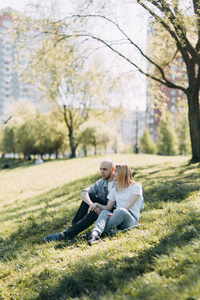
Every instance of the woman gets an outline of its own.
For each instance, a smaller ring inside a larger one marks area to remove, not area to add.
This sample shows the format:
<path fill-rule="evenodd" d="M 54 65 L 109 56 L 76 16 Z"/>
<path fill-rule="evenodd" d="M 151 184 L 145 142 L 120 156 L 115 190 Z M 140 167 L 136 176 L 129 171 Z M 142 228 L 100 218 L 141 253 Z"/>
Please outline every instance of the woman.
<path fill-rule="evenodd" d="M 93 210 L 97 207 L 101 208 L 102 210 L 89 237 L 88 244 L 90 245 L 97 242 L 103 232 L 109 233 L 108 232 L 115 227 L 121 230 L 136 226 L 138 223 L 140 216 L 140 211 L 143 207 L 144 200 L 143 199 L 142 186 L 138 183 L 133 180 L 130 167 L 126 164 L 117 164 L 115 168 L 114 175 L 114 179 L 116 182 L 116 186 L 110 192 L 107 197 L 108 198 L 108 202 L 106 206 L 98 203 L 94 203 L 88 208 L 88 213 Z M 116 202 L 116 208 L 111 215 L 110 211 L 113 207 Z"/>

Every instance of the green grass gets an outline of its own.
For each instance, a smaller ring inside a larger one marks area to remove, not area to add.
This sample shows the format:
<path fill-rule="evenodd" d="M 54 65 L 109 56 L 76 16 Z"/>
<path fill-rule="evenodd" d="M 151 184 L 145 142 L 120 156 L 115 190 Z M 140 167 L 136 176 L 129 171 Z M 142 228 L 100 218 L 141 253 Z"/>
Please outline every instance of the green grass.
<path fill-rule="evenodd" d="M 34 300 L 95 299 L 181 299 L 200 299 L 200 167 L 199 163 L 188 165 L 189 157 L 176 157 L 141 155 L 116 155 L 109 156 L 116 162 L 126 162 L 131 165 L 135 180 L 142 183 L 144 190 L 145 208 L 141 215 L 140 227 L 111 237 L 106 237 L 98 244 L 89 247 L 84 239 L 80 235 L 70 241 L 53 242 L 45 244 L 42 238 L 48 234 L 60 231 L 69 226 L 72 218 L 80 203 L 80 195 L 81 189 L 90 185 L 99 178 L 98 166 L 104 157 L 79 158 L 71 160 L 54 161 L 46 162 L 42 165 L 24 164 L 0 171 L 0 280 L 0 299 L 7 300 Z"/>

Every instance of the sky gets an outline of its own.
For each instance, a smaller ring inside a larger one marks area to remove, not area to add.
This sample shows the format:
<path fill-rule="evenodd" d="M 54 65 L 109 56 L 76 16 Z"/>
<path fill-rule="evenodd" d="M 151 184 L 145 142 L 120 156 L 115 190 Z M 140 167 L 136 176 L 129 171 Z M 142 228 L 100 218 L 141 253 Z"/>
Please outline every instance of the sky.
<path fill-rule="evenodd" d="M 23 11 L 21 10 L 23 10 L 25 5 L 27 2 L 27 0 L 0 0 L 0 9 L 1 9 L 5 8 L 9 6 L 17 10 Z"/>
<path fill-rule="evenodd" d="M 133 82 L 131 82 L 127 84 L 127 89 L 130 85 L 130 89 L 129 91 L 128 89 L 126 94 L 127 100 L 127 108 L 135 109 L 136 107 L 140 109 L 141 110 L 145 110 L 146 106 L 146 91 L 145 87 L 144 78 L 142 80 L 140 76 L 138 76 L 137 83 L 134 82 L 134 87 L 132 83 Z M 28 4 L 33 3 L 38 0 L 36 0 L 0 0 L 0 9 L 7 8 L 5 7 L 10 7 L 18 11 L 22 11 L 22 12 L 26 10 Z M 141 23 L 137 17 L 137 11 L 134 10 L 133 12 L 130 12 L 129 20 L 131 19 L 135 26 L 131 26 L 129 34 L 133 35 L 133 31 L 132 28 L 135 28 L 135 32 L 137 31 L 141 33 L 142 34 L 135 35 L 135 38 L 140 37 L 142 42 L 147 39 L 145 34 L 143 38 L 144 30 L 139 28 L 140 25 L 142 29 Z M 61 5 L 61 3 L 66 2 L 62 0 L 55 0 L 59 5 L 61 9 L 61 13 L 66 10 Z M 46 0 L 48 4 L 52 2 L 47 0 Z M 122 8 L 120 8 L 119 13 L 120 15 L 120 12 Z M 129 28 L 126 29 L 129 30 Z"/>

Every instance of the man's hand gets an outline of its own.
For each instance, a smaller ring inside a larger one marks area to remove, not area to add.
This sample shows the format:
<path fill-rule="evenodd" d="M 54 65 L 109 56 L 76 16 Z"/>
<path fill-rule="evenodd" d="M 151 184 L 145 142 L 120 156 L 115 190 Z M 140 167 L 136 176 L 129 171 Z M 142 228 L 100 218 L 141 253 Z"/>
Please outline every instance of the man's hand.
<path fill-rule="evenodd" d="M 97 213 L 98 216 L 100 214 L 102 210 L 100 209 L 102 208 L 97 207 L 93 210 Z"/>
<path fill-rule="evenodd" d="M 88 214 L 93 210 L 97 208 L 98 204 L 99 203 L 93 203 L 93 204 L 89 206 L 87 214 Z"/>

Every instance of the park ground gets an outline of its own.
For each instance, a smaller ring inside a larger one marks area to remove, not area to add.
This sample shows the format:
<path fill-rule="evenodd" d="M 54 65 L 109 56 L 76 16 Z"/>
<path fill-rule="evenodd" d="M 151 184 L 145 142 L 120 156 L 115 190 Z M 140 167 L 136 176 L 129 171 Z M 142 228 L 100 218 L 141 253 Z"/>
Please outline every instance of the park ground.
<path fill-rule="evenodd" d="M 31 162 L 13 165 L 10 169 L 0 170 L 0 300 L 24 300 L 105 299 L 145 299 L 156 300 L 165 299 L 196 300 L 200 298 L 200 163 L 189 164 L 190 157 L 182 156 L 162 156 L 127 154 L 114 154 L 109 157 L 115 162 L 126 162 L 130 164 L 133 173 L 134 179 L 142 184 L 144 190 L 145 208 L 142 213 L 139 227 L 122 233 L 118 232 L 113 236 L 104 237 L 101 242 L 90 247 L 85 239 L 80 235 L 70 241 L 53 242 L 45 244 L 43 240 L 44 236 L 61 231 L 70 225 L 71 220 L 80 203 L 80 191 L 100 178 L 99 165 L 105 156 L 78 158 L 70 160 L 50 161 L 38 166 Z"/>

